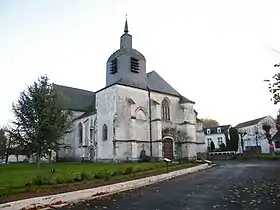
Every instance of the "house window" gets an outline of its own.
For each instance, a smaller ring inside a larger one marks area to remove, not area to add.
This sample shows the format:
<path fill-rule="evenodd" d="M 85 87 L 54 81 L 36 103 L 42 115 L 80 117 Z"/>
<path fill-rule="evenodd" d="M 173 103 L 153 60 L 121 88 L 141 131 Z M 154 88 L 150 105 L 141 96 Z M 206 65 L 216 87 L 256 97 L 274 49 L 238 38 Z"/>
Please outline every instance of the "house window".
<path fill-rule="evenodd" d="M 79 123 L 78 128 L 78 135 L 79 145 L 82 145 L 83 141 L 83 127 L 82 123 Z"/>
<path fill-rule="evenodd" d="M 218 145 L 221 145 L 223 143 L 222 138 L 223 137 L 218 137 Z"/>
<path fill-rule="evenodd" d="M 211 134 L 211 133 L 210 129 L 207 129 L 207 134 Z"/>
<path fill-rule="evenodd" d="M 221 133 L 221 128 L 217 128 L 217 133 Z"/>
<path fill-rule="evenodd" d="M 110 64 L 110 74 L 114 74 L 117 73 L 118 67 L 118 59 L 116 58 L 112 60 Z"/>
<path fill-rule="evenodd" d="M 170 108 L 169 103 L 165 98 L 162 103 L 162 119 L 165 120 L 170 120 Z"/>
<path fill-rule="evenodd" d="M 107 141 L 108 139 L 108 129 L 106 124 L 103 125 L 102 133 L 103 137 L 103 141 Z"/>
<path fill-rule="evenodd" d="M 211 140 L 211 138 L 207 138 L 208 147 L 212 146 L 211 145 L 212 138 Z"/>
<path fill-rule="evenodd" d="M 135 58 L 131 58 L 131 71 L 135 73 L 139 73 L 140 68 L 139 61 L 139 60 Z"/>

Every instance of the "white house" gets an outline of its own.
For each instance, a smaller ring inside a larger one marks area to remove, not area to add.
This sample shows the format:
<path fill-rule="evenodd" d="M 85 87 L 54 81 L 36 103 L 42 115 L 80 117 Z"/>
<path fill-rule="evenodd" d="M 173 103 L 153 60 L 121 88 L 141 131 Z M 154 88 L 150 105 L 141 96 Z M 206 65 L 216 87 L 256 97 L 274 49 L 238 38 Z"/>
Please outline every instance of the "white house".
<path fill-rule="evenodd" d="M 243 151 L 242 149 L 241 143 L 241 139 L 239 139 L 239 147 L 237 152 L 240 153 L 247 150 L 245 149 L 249 147 L 260 146 L 261 148 L 261 152 L 264 153 L 268 153 L 270 152 L 269 145 L 268 141 L 265 135 L 265 132 L 262 127 L 265 123 L 271 126 L 270 135 L 271 133 L 272 139 L 276 132 L 277 132 L 276 123 L 275 119 L 270 116 L 266 116 L 260 118 L 244 122 L 239 124 L 235 127 L 238 131 L 240 133 L 246 133 L 243 138 L 244 145 Z M 273 140 L 273 145 L 275 149 L 275 144 Z"/>
<path fill-rule="evenodd" d="M 225 144 L 223 145 L 227 146 L 227 144 L 226 140 L 229 134 L 229 130 L 231 126 L 232 125 L 223 125 L 221 126 L 220 126 L 204 128 L 205 140 L 205 144 L 206 148 L 210 151 L 210 146 L 212 141 L 213 142 L 215 146 L 215 149 L 220 149 L 222 144 Z"/>
<path fill-rule="evenodd" d="M 57 154 L 59 159 L 81 160 L 82 158 L 93 161 L 120 160 L 137 160 L 143 152 L 147 155 L 160 159 L 164 157 L 172 158 L 176 157 L 175 150 L 175 143 L 177 140 L 171 134 L 163 136 L 163 131 L 169 128 L 175 128 L 185 134 L 182 140 L 182 152 L 184 157 L 191 158 L 196 157 L 198 151 L 201 151 L 204 146 L 201 124 L 197 118 L 197 113 L 194 108 L 195 103 L 182 95 L 164 80 L 158 73 L 154 71 L 146 73 L 146 60 L 143 54 L 132 47 L 132 37 L 129 33 L 126 20 L 124 32 L 120 39 L 120 48 L 110 55 L 107 61 L 106 76 L 106 86 L 95 92 L 54 84 L 54 89 L 57 93 L 59 97 L 62 110 L 71 110 L 75 117 L 73 124 L 73 131 L 61 141 L 64 145 Z"/>

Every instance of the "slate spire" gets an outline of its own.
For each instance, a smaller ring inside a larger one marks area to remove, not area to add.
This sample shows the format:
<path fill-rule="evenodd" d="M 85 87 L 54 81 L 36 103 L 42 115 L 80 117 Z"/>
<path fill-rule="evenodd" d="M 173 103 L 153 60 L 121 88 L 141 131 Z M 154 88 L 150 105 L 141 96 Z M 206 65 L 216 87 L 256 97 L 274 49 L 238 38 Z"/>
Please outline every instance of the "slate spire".
<path fill-rule="evenodd" d="M 127 15 L 126 14 L 126 20 L 125 22 L 124 33 L 128 34 L 127 33 L 129 32 L 128 27 L 127 19 Z"/>

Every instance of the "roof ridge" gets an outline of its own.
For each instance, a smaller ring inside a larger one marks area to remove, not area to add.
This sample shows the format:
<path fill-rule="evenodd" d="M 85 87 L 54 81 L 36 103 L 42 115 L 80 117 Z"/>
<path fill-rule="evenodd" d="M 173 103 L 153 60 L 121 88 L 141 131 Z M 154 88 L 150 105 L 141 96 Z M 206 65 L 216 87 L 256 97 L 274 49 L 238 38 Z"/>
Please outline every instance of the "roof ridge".
<path fill-rule="evenodd" d="M 263 117 L 257 118 L 250 120 L 242 122 L 236 125 L 235 127 L 240 127 L 241 125 L 245 125 L 247 126 L 242 126 L 244 127 L 251 126 L 251 123 L 255 122 L 253 123 L 255 124 L 259 122 L 265 118 L 269 116 L 265 116 Z M 247 123 L 248 125 L 246 125 Z"/>
<path fill-rule="evenodd" d="M 60 85 L 53 83 L 54 86 L 58 86 L 66 88 L 70 88 L 75 90 L 84 91 L 88 92 L 95 93 L 94 91 L 87 90 L 79 88 L 72 87 L 70 86 Z"/>

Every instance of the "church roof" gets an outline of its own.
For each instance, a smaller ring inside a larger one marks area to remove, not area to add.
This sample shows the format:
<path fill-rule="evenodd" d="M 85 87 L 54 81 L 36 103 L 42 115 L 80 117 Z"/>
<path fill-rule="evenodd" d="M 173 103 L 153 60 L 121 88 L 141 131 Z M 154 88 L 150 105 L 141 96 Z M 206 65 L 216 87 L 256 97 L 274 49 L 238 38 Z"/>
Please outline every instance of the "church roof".
<path fill-rule="evenodd" d="M 148 88 L 155 91 L 166 93 L 173 95 L 180 96 L 180 94 L 171 86 L 158 74 L 154 71 L 147 73 L 147 80 Z"/>
<path fill-rule="evenodd" d="M 58 95 L 58 104 L 59 102 L 61 108 L 65 110 L 69 110 L 86 112 L 90 112 L 95 110 L 95 93 L 87 90 L 84 90 L 70 87 L 54 84 L 53 85 L 54 89 Z"/>
<path fill-rule="evenodd" d="M 54 90 L 56 90 L 58 95 L 58 99 L 62 109 L 67 110 L 81 111 L 83 112 L 90 113 L 96 110 L 95 103 L 96 97 L 96 93 L 91 91 L 85 90 L 54 84 L 53 83 Z M 180 94 L 171 86 L 158 74 L 154 71 L 147 73 L 147 84 L 141 84 L 128 80 L 123 79 L 119 80 L 116 84 L 143 89 L 149 89 L 153 91 L 165 94 L 172 95 L 180 97 L 179 103 L 187 102 L 194 103 L 194 102 L 188 99 Z"/>
<path fill-rule="evenodd" d="M 172 95 L 179 96 L 180 98 L 180 102 L 189 102 L 194 103 L 194 102 L 190 100 L 183 96 L 178 92 L 162 78 L 156 71 L 152 71 L 147 74 L 147 80 L 148 88 L 151 90 L 158 92 L 160 92 Z"/>

